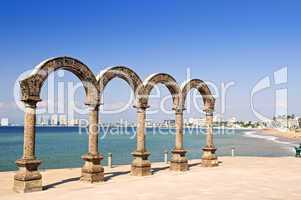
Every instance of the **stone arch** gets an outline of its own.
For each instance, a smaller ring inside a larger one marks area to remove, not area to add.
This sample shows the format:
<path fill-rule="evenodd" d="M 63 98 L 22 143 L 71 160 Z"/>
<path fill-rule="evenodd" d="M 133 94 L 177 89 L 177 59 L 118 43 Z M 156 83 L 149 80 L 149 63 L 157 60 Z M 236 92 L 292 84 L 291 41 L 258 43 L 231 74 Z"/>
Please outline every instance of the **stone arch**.
<path fill-rule="evenodd" d="M 217 157 L 215 153 L 216 149 L 213 142 L 213 114 L 215 106 L 215 99 L 212 94 L 208 86 L 204 81 L 197 79 L 193 79 L 186 82 L 185 81 L 181 87 L 181 99 L 180 103 L 182 108 L 184 109 L 184 108 L 186 97 L 188 93 L 192 88 L 197 89 L 202 96 L 203 97 L 204 107 L 205 105 L 204 111 L 206 114 L 207 133 L 206 134 L 206 144 L 203 150 L 202 162 L 202 166 L 207 167 L 211 167 L 218 166 L 218 162 Z"/>
<path fill-rule="evenodd" d="M 137 129 L 136 140 L 137 144 L 136 146 L 136 150 L 133 154 L 134 158 L 131 171 L 132 175 L 139 176 L 150 175 L 150 164 L 147 160 L 148 154 L 145 150 L 145 138 L 144 129 L 145 121 L 144 123 L 145 114 L 145 110 L 141 110 L 138 104 L 137 100 L 139 95 L 137 94 L 143 90 L 143 83 L 138 75 L 134 71 L 127 67 L 123 66 L 118 66 L 114 67 L 108 68 L 104 70 L 96 77 L 100 90 L 101 97 L 106 86 L 112 79 L 117 78 L 124 79 L 132 89 L 135 95 L 135 106 L 137 109 Z"/>
<path fill-rule="evenodd" d="M 175 110 L 176 131 L 175 148 L 172 152 L 173 156 L 170 162 L 170 169 L 174 171 L 186 171 L 188 168 L 188 162 L 185 156 L 186 151 L 183 148 L 183 142 L 182 138 L 183 132 L 183 119 L 182 114 L 183 110 L 179 107 L 179 103 L 181 91 L 175 79 L 171 75 L 163 73 L 158 73 L 149 76 L 143 83 L 143 87 L 141 91 L 139 91 L 139 104 L 141 111 L 141 113 L 138 118 L 139 122 L 137 126 L 138 131 L 137 136 L 141 136 L 143 142 L 145 141 L 143 136 L 144 136 L 145 127 L 144 127 L 146 115 L 145 117 L 145 111 L 148 106 L 148 102 L 150 93 L 154 86 L 158 84 L 162 84 L 166 86 L 172 96 L 173 104 L 173 110 Z M 142 157 L 138 152 L 147 152 L 143 143 L 142 149 L 137 149 L 137 153 L 133 154 L 136 158 L 136 163 L 134 159 L 132 166 L 132 174 L 134 171 L 134 174 L 142 168 L 142 172 L 139 173 L 144 175 L 144 173 L 148 175 L 150 170 L 150 163 L 144 167 L 144 164 L 147 160 L 149 153 L 142 153 Z"/>
<path fill-rule="evenodd" d="M 165 85 L 171 94 L 173 99 L 173 103 L 174 109 L 178 108 L 179 104 L 180 91 L 180 87 L 178 85 L 176 81 L 171 75 L 164 73 L 158 73 L 150 75 L 148 78 L 147 77 L 143 83 L 143 87 L 144 86 L 142 91 L 139 91 L 139 95 L 141 95 L 139 98 L 139 104 L 141 105 L 148 106 L 148 100 L 150 93 L 154 86 L 158 84 L 162 84 Z"/>
<path fill-rule="evenodd" d="M 59 69 L 63 69 L 71 72 L 79 78 L 83 84 L 86 94 L 86 103 L 89 107 L 89 152 L 82 157 L 85 161 L 82 171 L 81 180 L 92 182 L 101 181 L 103 178 L 103 169 L 100 164 L 101 156 L 98 151 L 98 118 L 99 96 L 99 88 L 95 77 L 91 70 L 83 63 L 73 58 L 67 57 L 59 57 L 55 58 L 49 59 L 37 65 L 29 76 L 20 82 L 21 92 L 21 100 L 25 103 L 24 120 L 24 129 L 23 152 L 22 158 L 16 161 L 16 165 L 21 169 L 14 175 L 14 190 L 18 192 L 29 192 L 42 190 L 42 176 L 38 170 L 38 167 L 41 163 L 41 161 L 36 159 L 35 152 L 36 118 L 36 108 L 37 102 L 41 101 L 40 94 L 42 86 L 49 74 Z"/>
<path fill-rule="evenodd" d="M 202 95 L 205 108 L 204 110 L 213 111 L 215 107 L 215 99 L 212 94 L 207 84 L 203 81 L 199 79 L 192 79 L 183 83 L 181 87 L 181 94 L 180 107 L 184 109 L 187 95 L 191 89 L 197 89 L 200 94 Z"/>
<path fill-rule="evenodd" d="M 143 83 L 140 77 L 131 69 L 125 66 L 117 66 L 109 68 L 108 68 L 100 72 L 100 74 L 96 77 L 97 83 L 99 87 L 100 94 L 103 94 L 103 92 L 106 86 L 111 80 L 115 78 L 119 78 L 122 79 L 128 83 L 128 84 L 132 89 L 135 95 L 135 97 L 142 86 L 143 88 Z"/>
<path fill-rule="evenodd" d="M 49 74 L 57 70 L 62 69 L 69 71 L 79 78 L 83 84 L 86 94 L 86 98 L 85 103 L 91 105 L 95 104 L 99 104 L 99 91 L 96 79 L 92 71 L 84 64 L 80 61 L 74 58 L 68 57 L 57 57 L 55 58 L 51 58 L 44 61 L 37 65 L 29 76 L 20 82 L 21 90 L 21 100 L 25 102 L 34 101 L 32 102 L 37 102 L 41 100 L 40 95 L 41 89 L 43 85 Z"/>

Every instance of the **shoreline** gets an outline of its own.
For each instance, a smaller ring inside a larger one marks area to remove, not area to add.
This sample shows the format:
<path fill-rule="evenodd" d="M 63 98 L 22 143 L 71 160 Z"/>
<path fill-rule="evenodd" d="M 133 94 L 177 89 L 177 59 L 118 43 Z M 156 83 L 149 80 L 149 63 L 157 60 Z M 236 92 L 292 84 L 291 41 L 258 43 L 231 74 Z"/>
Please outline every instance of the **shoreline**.
<path fill-rule="evenodd" d="M 258 130 L 259 132 L 264 134 L 269 135 L 275 136 L 283 139 L 287 139 L 296 141 L 301 142 L 301 132 L 291 131 L 289 131 L 283 132 L 276 129 L 264 128 L 265 129 L 260 129 Z"/>

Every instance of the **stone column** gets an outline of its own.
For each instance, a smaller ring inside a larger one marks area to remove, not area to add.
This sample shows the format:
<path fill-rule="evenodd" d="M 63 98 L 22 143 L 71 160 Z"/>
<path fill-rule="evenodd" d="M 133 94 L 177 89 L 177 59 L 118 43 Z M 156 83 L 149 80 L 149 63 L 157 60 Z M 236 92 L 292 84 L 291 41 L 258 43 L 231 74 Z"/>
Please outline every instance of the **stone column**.
<path fill-rule="evenodd" d="M 137 125 L 136 132 L 137 142 L 137 146 L 136 151 L 132 153 L 133 157 L 134 157 L 131 168 L 131 174 L 135 176 L 144 176 L 151 175 L 151 164 L 148 158 L 150 154 L 146 149 L 145 146 L 145 125 L 146 111 L 147 107 L 136 107 L 137 109 Z"/>
<path fill-rule="evenodd" d="M 82 172 L 80 181 L 81 180 L 82 181 L 90 182 L 90 183 L 103 181 L 104 175 L 104 170 L 102 166 L 101 165 L 101 161 L 104 157 L 99 153 L 98 148 L 98 136 L 99 134 L 98 125 L 99 105 L 88 105 L 89 107 L 89 136 L 88 153 L 82 156 L 82 158 L 85 162 L 84 166 L 82 168 L 81 172 Z"/>
<path fill-rule="evenodd" d="M 33 101 L 28 101 L 30 102 L 25 102 L 25 106 L 24 129 L 24 136 L 23 153 L 23 157 L 15 162 L 19 169 L 19 170 L 14 177 L 14 185 L 13 189 L 17 192 L 24 193 L 38 191 L 42 191 L 42 177 L 39 171 L 38 172 L 38 167 L 41 163 L 41 161 L 36 159 L 35 154 L 35 134 L 36 112 L 36 106 L 37 102 Z"/>
<path fill-rule="evenodd" d="M 186 152 L 183 147 L 183 110 L 185 109 L 173 109 L 175 110 L 176 118 L 176 138 L 175 147 L 173 151 L 172 152 L 172 158 L 170 164 L 170 170 L 175 171 L 187 171 L 188 169 L 188 161 L 186 157 L 185 156 Z"/>
<path fill-rule="evenodd" d="M 218 162 L 216 154 L 215 155 L 216 149 L 213 142 L 213 111 L 210 111 L 206 110 L 206 117 L 207 127 L 206 144 L 204 148 L 203 147 L 202 165 L 202 166 L 207 167 L 211 167 L 218 166 Z"/>

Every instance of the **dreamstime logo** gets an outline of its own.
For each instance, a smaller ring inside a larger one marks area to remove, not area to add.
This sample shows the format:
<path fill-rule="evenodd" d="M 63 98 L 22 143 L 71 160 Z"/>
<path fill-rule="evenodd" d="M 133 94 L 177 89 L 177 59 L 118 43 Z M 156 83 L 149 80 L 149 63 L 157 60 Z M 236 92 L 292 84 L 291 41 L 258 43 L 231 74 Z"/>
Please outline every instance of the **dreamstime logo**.
<path fill-rule="evenodd" d="M 266 116 L 255 108 L 254 101 L 255 96 L 259 93 L 267 90 L 272 88 L 272 86 L 283 86 L 288 83 L 288 69 L 289 68 L 285 67 L 273 73 L 273 79 L 268 76 L 267 76 L 263 78 L 259 81 L 258 82 L 252 90 L 251 95 L 251 108 L 255 116 L 260 120 L 264 122 L 270 122 L 273 120 L 272 119 Z M 280 89 L 276 89 L 275 92 L 275 97 L 274 116 L 287 116 L 288 112 L 288 91 L 287 87 L 282 88 Z"/>

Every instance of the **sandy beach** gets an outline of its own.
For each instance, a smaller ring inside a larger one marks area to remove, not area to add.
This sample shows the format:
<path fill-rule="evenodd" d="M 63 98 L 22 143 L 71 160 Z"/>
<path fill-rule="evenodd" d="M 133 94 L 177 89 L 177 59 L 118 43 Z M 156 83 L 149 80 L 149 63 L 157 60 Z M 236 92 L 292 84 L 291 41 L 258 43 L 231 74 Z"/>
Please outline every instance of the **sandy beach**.
<path fill-rule="evenodd" d="M 301 132 L 292 131 L 288 131 L 284 132 L 274 129 L 260 129 L 259 131 L 263 132 L 262 133 L 275 136 L 288 139 L 296 139 L 300 140 L 301 143 Z"/>
<path fill-rule="evenodd" d="M 0 194 L 1 200 L 32 199 L 39 200 L 67 199 L 78 200 L 86 198 L 90 200 L 97 199 L 113 200 L 128 199 L 147 200 L 162 199 L 195 200 L 199 199 L 214 200 L 226 199 L 237 200 L 269 199 L 286 200 L 301 200 L 301 194 L 301 177 L 300 172 L 301 160 L 293 157 L 270 158 L 256 157 L 222 157 L 218 159 L 222 162 L 220 166 L 215 168 L 204 168 L 199 166 L 200 160 L 194 160 L 190 161 L 190 171 L 178 173 L 169 171 L 166 164 L 162 163 L 153 163 L 154 175 L 146 177 L 133 177 L 128 174 L 129 165 L 117 166 L 111 169 L 105 167 L 105 182 L 94 184 L 84 183 L 79 181 L 80 169 L 58 169 L 42 171 L 43 179 L 44 191 L 24 194 L 16 194 L 11 190 L 14 172 L 0 172 Z"/>

